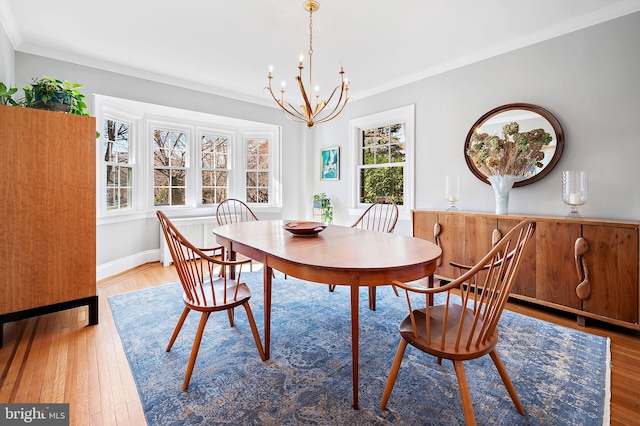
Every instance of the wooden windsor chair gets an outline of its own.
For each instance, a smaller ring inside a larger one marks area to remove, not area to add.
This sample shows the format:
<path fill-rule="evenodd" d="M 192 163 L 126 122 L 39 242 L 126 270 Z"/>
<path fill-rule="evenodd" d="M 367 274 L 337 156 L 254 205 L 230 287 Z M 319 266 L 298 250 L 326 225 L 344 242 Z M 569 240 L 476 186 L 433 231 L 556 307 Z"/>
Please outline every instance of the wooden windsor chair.
<path fill-rule="evenodd" d="M 365 211 L 356 221 L 351 227 L 373 231 L 392 233 L 394 231 L 398 218 L 398 208 L 395 202 L 388 200 L 381 200 L 368 207 Z M 376 310 L 376 286 L 370 286 L 368 291 L 369 293 L 369 306 L 370 310 Z M 329 291 L 335 291 L 335 285 L 329 285 Z"/>
<path fill-rule="evenodd" d="M 527 246 L 535 232 L 536 224 L 535 220 L 524 220 L 513 228 L 474 266 L 455 280 L 441 287 L 427 289 L 421 282 L 407 283 L 394 280 L 393 285 L 405 290 L 410 314 L 399 325 L 401 339 L 389 375 L 380 406 L 381 411 L 386 408 L 400 368 L 405 350 L 408 344 L 437 358 L 439 364 L 443 358 L 452 360 L 456 372 L 466 425 L 475 425 L 475 417 L 463 362 L 489 354 L 518 412 L 524 416 L 524 410 L 509 375 L 496 350 L 498 339 L 498 324 L 523 258 Z M 421 309 L 412 309 L 412 295 L 422 294 L 425 307 Z M 445 303 L 430 307 L 430 298 L 437 293 L 445 294 Z M 484 279 L 474 280 L 481 271 Z M 459 301 L 454 301 L 454 291 L 459 295 Z"/>
<path fill-rule="evenodd" d="M 218 206 L 216 210 L 216 218 L 219 225 L 224 225 L 232 223 L 255 221 L 259 220 L 252 210 L 241 200 L 229 198 L 222 201 Z M 252 271 L 252 263 L 250 263 L 250 271 Z M 283 277 L 287 278 L 286 273 Z M 275 271 L 272 276 L 275 277 Z"/>
<path fill-rule="evenodd" d="M 216 219 L 219 226 L 233 223 L 255 221 L 259 220 L 252 210 L 242 201 L 237 199 L 229 198 L 219 203 L 216 212 Z M 249 263 L 250 271 L 252 271 L 252 263 Z"/>
<path fill-rule="evenodd" d="M 216 249 L 205 249 L 197 248 L 186 239 L 162 211 L 157 211 L 157 216 L 159 220 L 183 289 L 183 300 L 185 306 L 165 351 L 169 352 L 177 338 L 188 315 L 192 310 L 202 313 L 192 348 L 182 389 L 186 391 L 188 387 L 198 353 L 206 324 L 212 312 L 227 311 L 230 327 L 234 327 L 234 308 L 241 305 L 246 311 L 250 327 L 261 359 L 266 360 L 261 340 L 249 303 L 251 293 L 247 285 L 241 282 L 241 266 L 251 260 L 231 261 L 220 260 L 208 253 L 214 253 Z M 226 271 L 236 268 L 236 279 L 229 279 Z"/>
<path fill-rule="evenodd" d="M 230 198 L 224 200 L 218 204 L 216 211 L 216 218 L 219 225 L 223 225 L 233 223 L 253 221 L 259 220 L 252 210 L 243 201 L 236 199 Z"/>

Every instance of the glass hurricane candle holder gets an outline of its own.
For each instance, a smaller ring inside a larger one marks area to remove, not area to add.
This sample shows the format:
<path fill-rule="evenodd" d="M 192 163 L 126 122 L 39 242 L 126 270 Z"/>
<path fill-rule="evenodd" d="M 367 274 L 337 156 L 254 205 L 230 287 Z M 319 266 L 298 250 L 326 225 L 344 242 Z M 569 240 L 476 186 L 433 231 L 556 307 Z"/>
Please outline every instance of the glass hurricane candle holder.
<path fill-rule="evenodd" d="M 459 200 L 460 196 L 460 176 L 455 176 L 445 175 L 445 198 L 451 203 L 447 211 L 457 211 L 458 209 L 455 204 Z"/>
<path fill-rule="evenodd" d="M 568 216 L 571 217 L 579 217 L 581 216 L 577 209 L 582 205 L 585 204 L 588 198 L 588 176 L 586 171 L 562 171 L 562 191 L 563 201 L 572 208 Z"/>

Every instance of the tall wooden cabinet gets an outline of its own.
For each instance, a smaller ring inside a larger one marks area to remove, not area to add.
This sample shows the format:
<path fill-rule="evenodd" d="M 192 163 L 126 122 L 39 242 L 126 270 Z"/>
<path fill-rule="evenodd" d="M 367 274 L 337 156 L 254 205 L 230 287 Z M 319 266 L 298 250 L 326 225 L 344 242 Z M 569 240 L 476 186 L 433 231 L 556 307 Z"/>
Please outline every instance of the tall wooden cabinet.
<path fill-rule="evenodd" d="M 95 118 L 47 111 L 0 105 L 0 348 L 2 344 L 2 331 L 5 323 L 28 317 L 85 305 L 89 305 L 89 325 L 98 322 L 96 279 L 96 249 Z"/>
<path fill-rule="evenodd" d="M 512 291 L 512 297 L 577 314 L 579 322 L 584 323 L 584 318 L 592 318 L 639 330 L 640 308 L 640 251 L 639 242 L 640 222 L 557 217 L 533 217 L 538 222 L 534 242 L 528 246 L 524 262 Z M 459 274 L 449 262 L 473 265 L 489 250 L 494 242 L 526 216 L 428 210 L 414 210 L 413 215 L 413 235 L 439 244 L 443 251 L 442 262 L 437 271 L 439 277 L 451 279 Z"/>

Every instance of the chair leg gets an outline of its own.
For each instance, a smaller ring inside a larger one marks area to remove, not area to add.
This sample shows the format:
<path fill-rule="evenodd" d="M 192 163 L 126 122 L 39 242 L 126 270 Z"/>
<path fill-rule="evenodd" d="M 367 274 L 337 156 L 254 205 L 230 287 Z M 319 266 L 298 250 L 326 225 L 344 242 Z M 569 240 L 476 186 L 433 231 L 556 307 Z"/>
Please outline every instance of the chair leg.
<path fill-rule="evenodd" d="M 463 361 L 455 360 L 453 362 L 458 381 L 460 394 L 462 403 L 466 426 L 475 426 L 476 422 L 470 393 L 466 376 L 464 368 Z"/>
<path fill-rule="evenodd" d="M 335 290 L 336 286 L 337 285 L 328 285 L 329 291 L 332 292 Z"/>
<path fill-rule="evenodd" d="M 228 315 L 229 319 L 230 327 L 234 327 L 234 310 L 235 309 L 231 308 L 227 310 Z"/>
<path fill-rule="evenodd" d="M 244 308 L 245 308 L 253 336 L 262 361 L 266 361 L 266 357 L 258 330 L 249 304 L 248 302 L 243 304 Z"/>
<path fill-rule="evenodd" d="M 166 352 L 169 352 L 177 337 L 185 321 L 188 314 L 189 314 L 190 310 L 186 305 L 177 323 L 169 343 L 166 349 Z"/>
<path fill-rule="evenodd" d="M 371 286 L 367 289 L 369 289 L 368 294 L 369 292 L 369 309 L 373 311 L 377 310 L 376 309 L 376 288 L 375 286 Z"/>
<path fill-rule="evenodd" d="M 492 359 L 513 402 L 519 414 L 525 415 L 523 407 L 520 401 L 515 388 L 501 359 L 496 349 L 495 349 L 489 353 Z"/>
<path fill-rule="evenodd" d="M 210 315 L 210 312 L 203 312 L 200 320 L 188 364 L 184 382 L 182 390 L 185 391 L 187 390 L 195 363 L 201 342 L 203 335 L 204 329 L 207 321 Z"/>
<path fill-rule="evenodd" d="M 386 407 L 395 383 L 399 369 L 401 365 L 403 356 L 408 343 L 407 341 L 401 338 L 399 345 L 390 370 L 388 379 L 384 390 L 383 395 L 380 406 L 380 410 L 384 410 Z"/>

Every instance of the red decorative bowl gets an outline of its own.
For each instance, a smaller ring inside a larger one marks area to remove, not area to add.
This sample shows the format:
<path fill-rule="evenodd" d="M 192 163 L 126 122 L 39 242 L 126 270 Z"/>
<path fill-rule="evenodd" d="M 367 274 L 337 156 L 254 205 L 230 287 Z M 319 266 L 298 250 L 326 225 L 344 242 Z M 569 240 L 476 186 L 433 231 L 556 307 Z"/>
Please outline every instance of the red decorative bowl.
<path fill-rule="evenodd" d="M 327 225 L 319 222 L 297 221 L 289 221 L 291 222 L 286 222 L 283 226 L 284 229 L 289 232 L 296 236 L 312 236 L 316 235 L 325 229 Z"/>

